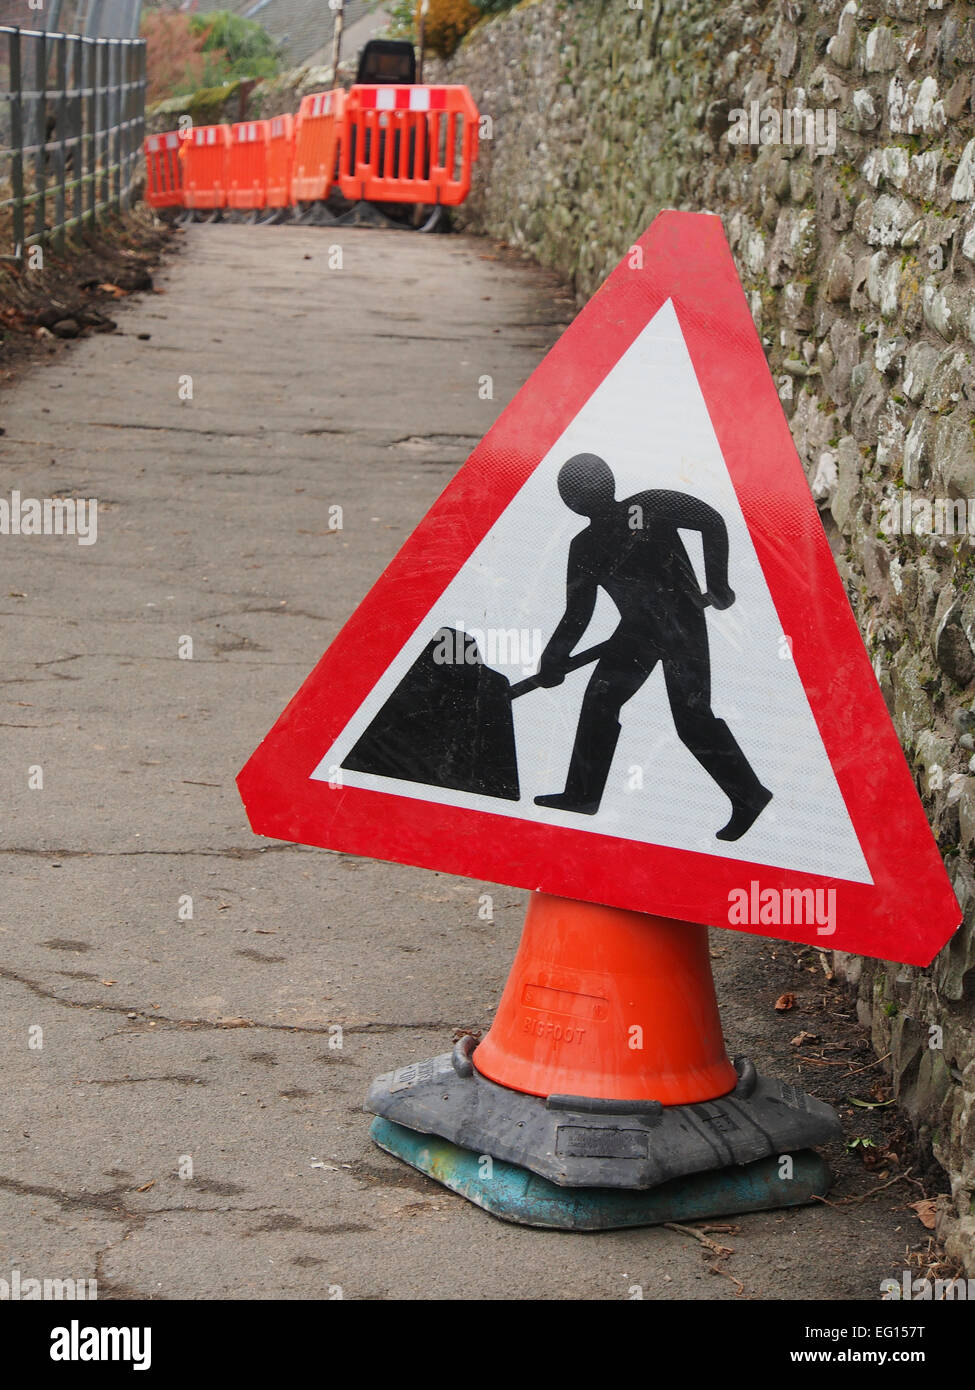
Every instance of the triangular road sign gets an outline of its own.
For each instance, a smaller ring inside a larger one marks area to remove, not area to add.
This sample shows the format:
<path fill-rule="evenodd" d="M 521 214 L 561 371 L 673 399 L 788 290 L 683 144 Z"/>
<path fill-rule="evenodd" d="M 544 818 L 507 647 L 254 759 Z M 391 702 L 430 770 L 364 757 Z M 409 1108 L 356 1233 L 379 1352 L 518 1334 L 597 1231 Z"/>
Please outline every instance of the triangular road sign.
<path fill-rule="evenodd" d="M 510 404 L 347 624 L 238 778 L 252 826 L 258 833 L 637 910 L 917 964 L 927 964 L 957 927 L 960 913 L 835 567 L 718 219 L 706 214 L 664 213 L 631 251 Z"/>

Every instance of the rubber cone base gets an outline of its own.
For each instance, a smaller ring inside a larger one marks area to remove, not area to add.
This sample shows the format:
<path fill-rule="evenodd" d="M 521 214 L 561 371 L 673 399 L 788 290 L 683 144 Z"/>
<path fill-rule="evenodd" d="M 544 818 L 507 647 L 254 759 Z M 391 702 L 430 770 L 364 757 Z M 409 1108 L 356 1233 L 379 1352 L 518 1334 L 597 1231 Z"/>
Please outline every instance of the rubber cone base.
<path fill-rule="evenodd" d="M 648 1189 L 676 1178 L 793 1154 L 842 1136 L 837 1112 L 791 1085 L 759 1076 L 748 1059 L 736 1059 L 738 1084 L 729 1094 L 710 1101 L 662 1107 L 657 1101 L 592 1099 L 579 1096 L 535 1096 L 500 1086 L 480 1074 L 472 1061 L 473 1040 L 465 1036 L 450 1053 L 379 1076 L 370 1087 L 365 1109 L 419 1135 L 435 1135 L 467 1150 L 529 1170 L 562 1187 Z"/>
<path fill-rule="evenodd" d="M 525 1168 L 496 1159 L 487 1164 L 483 1155 L 428 1134 L 421 1134 L 377 1116 L 369 1129 L 376 1145 L 502 1220 L 529 1226 L 568 1231 L 597 1231 L 740 1214 L 807 1204 L 827 1193 L 831 1182 L 828 1166 L 816 1153 L 806 1150 L 791 1154 L 791 1176 L 784 1177 L 778 1157 L 670 1180 L 645 1191 L 585 1187 L 569 1188 L 556 1185 Z"/>

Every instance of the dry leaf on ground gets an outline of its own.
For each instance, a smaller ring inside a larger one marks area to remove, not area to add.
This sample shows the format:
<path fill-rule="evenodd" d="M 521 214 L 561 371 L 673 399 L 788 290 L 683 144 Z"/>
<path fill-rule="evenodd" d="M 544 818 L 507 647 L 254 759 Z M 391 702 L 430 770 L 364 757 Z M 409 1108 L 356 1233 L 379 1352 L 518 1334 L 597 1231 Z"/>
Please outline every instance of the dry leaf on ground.
<path fill-rule="evenodd" d="M 934 1229 L 936 1224 L 936 1202 L 932 1199 L 922 1199 L 917 1202 L 908 1204 L 916 1213 L 923 1226 L 930 1230 Z"/>

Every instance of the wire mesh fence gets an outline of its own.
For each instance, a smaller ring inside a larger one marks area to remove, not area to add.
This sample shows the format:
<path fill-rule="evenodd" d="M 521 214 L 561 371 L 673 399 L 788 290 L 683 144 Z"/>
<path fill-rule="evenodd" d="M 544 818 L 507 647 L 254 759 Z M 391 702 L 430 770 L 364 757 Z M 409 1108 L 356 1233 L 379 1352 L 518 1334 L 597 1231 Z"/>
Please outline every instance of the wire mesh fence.
<path fill-rule="evenodd" d="M 86 224 L 94 226 L 101 211 L 120 210 L 130 205 L 139 168 L 144 130 L 146 74 L 144 41 L 126 38 L 102 38 L 0 25 L 0 257 L 20 261 L 28 248 L 49 238 L 60 251 L 68 231 Z"/>

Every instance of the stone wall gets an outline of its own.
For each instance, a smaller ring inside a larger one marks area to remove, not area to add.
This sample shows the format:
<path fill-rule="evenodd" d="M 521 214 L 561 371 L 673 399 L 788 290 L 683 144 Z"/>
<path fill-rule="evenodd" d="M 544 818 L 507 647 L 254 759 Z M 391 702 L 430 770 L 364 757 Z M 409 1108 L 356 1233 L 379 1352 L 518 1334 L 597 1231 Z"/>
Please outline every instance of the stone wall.
<path fill-rule="evenodd" d="M 753 0 L 717 6 L 710 0 L 530 0 L 470 34 L 452 60 L 426 75 L 467 84 L 493 125 L 461 223 L 509 242 L 569 277 L 585 299 L 662 207 L 715 210 L 722 216 L 796 442 L 885 695 L 966 917 L 954 941 L 926 971 L 844 957 L 838 960 L 892 1073 L 896 1093 L 952 1181 L 953 1205 L 938 1229 L 975 1275 L 975 746 L 975 548 L 966 535 L 884 534 L 884 503 L 909 496 L 914 523 L 930 533 L 939 521 L 916 503 L 970 498 L 961 513 L 975 525 L 974 380 L 975 282 L 975 6 L 943 0 Z M 753 119 L 767 136 L 782 109 L 808 108 L 818 144 L 732 143 L 730 132 L 749 140 Z M 864 730 L 863 757 L 871 757 L 869 730 Z"/>

